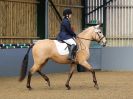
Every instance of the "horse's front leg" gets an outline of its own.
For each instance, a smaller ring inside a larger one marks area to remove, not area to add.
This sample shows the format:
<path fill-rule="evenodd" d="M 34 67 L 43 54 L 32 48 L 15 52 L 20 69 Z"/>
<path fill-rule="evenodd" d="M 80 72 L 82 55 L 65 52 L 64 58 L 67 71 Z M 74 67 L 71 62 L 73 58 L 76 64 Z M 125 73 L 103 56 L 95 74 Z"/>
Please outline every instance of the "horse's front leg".
<path fill-rule="evenodd" d="M 99 89 L 99 88 L 96 77 L 95 72 L 91 65 L 86 61 L 79 64 L 84 67 L 89 71 L 91 72 L 93 77 L 93 81 L 95 85 L 93 86 L 97 89 Z"/>
<path fill-rule="evenodd" d="M 93 77 L 93 81 L 95 85 L 93 86 L 97 89 L 99 89 L 99 86 L 98 86 L 96 77 L 94 69 L 90 69 L 90 70 L 92 73 Z"/>
<path fill-rule="evenodd" d="M 75 69 L 76 65 L 77 64 L 71 64 L 71 69 L 69 74 L 68 77 L 67 81 L 65 85 L 69 91 L 71 88 L 69 84 L 71 78 Z"/>

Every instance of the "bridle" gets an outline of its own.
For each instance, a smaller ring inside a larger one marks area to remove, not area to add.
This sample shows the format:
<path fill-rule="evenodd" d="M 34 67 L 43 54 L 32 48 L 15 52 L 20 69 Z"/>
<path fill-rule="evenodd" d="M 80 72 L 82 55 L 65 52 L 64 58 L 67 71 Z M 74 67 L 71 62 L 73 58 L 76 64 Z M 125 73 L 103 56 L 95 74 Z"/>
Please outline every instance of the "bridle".
<path fill-rule="evenodd" d="M 98 43 L 102 43 L 101 42 L 105 37 L 103 34 L 102 38 L 99 33 L 99 31 L 95 31 L 96 35 L 97 34 L 99 38 L 99 40 L 94 40 L 90 39 L 77 36 L 76 37 L 79 41 L 80 46 L 83 46 L 81 45 L 83 44 L 84 45 L 82 41 L 81 40 L 81 39 L 86 40 L 93 41 L 97 41 Z M 85 49 L 86 49 L 86 48 L 85 47 Z M 81 47 L 81 48 L 82 48 L 82 47 Z"/>
<path fill-rule="evenodd" d="M 82 39 L 92 41 L 97 41 L 95 40 L 84 38 L 77 36 L 76 37 L 79 41 L 80 46 L 82 46 L 82 44 L 85 48 L 86 50 L 86 48 L 81 40 Z M 99 32 L 96 32 L 99 37 L 99 41 L 96 42 L 101 43 L 102 39 L 106 37 L 103 35 L 102 38 L 99 34 Z M 83 47 L 80 48 L 85 49 Z"/>
<path fill-rule="evenodd" d="M 103 34 L 102 38 L 99 34 L 99 32 L 96 32 L 100 39 L 98 39 L 100 40 L 96 42 L 100 43 L 105 37 Z"/>

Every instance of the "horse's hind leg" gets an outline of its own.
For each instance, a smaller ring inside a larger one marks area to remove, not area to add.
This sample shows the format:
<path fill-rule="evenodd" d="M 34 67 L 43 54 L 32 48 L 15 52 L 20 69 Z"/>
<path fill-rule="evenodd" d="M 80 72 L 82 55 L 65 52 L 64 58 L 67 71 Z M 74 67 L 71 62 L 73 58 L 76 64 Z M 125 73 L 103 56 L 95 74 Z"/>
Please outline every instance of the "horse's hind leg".
<path fill-rule="evenodd" d="M 32 77 L 30 70 L 28 73 L 27 83 L 27 87 L 30 91 L 32 89 L 30 83 L 31 79 L 31 75 Z"/>
<path fill-rule="evenodd" d="M 32 75 L 40 69 L 40 66 L 39 65 L 35 65 L 35 63 L 28 73 L 27 86 L 27 87 L 30 91 L 32 88 L 30 84 Z"/>
<path fill-rule="evenodd" d="M 68 77 L 67 81 L 65 85 L 69 91 L 71 88 L 69 84 L 71 78 L 75 69 L 76 65 L 77 64 L 71 64 L 71 69 L 69 74 Z"/>
<path fill-rule="evenodd" d="M 45 79 L 45 82 L 46 80 L 50 88 L 50 81 L 48 77 L 40 71 L 36 71 Z"/>
<path fill-rule="evenodd" d="M 79 64 L 84 67 L 89 71 L 91 72 L 93 77 L 93 81 L 95 85 L 93 86 L 97 89 L 99 89 L 96 78 L 95 72 L 91 65 L 89 64 L 87 63 L 89 62 L 84 62 Z"/>

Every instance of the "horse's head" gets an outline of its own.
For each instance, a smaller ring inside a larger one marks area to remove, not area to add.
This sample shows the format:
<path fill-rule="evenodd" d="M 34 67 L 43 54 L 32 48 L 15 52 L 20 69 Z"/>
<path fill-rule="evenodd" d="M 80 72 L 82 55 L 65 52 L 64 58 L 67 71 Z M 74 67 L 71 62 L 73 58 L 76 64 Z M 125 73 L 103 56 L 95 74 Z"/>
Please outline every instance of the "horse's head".
<path fill-rule="evenodd" d="M 107 41 L 100 28 L 100 25 L 95 25 L 97 26 L 93 26 L 92 33 L 93 39 L 97 41 L 100 45 L 105 46 L 106 46 Z"/>
<path fill-rule="evenodd" d="M 78 37 L 82 39 L 89 40 L 96 41 L 103 46 L 106 46 L 107 41 L 100 28 L 100 25 L 95 25 L 97 26 L 93 26 L 86 29 L 82 32 L 78 34 Z"/>

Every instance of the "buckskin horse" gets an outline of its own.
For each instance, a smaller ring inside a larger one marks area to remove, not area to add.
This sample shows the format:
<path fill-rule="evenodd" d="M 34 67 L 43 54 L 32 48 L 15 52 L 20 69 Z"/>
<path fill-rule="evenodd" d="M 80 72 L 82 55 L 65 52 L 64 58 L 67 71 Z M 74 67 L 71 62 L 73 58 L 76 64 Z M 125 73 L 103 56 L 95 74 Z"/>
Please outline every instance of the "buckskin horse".
<path fill-rule="evenodd" d="M 56 62 L 62 64 L 70 64 L 71 69 L 70 70 L 70 74 L 69 72 L 68 78 L 65 85 L 68 90 L 72 89 L 71 88 L 69 84 L 69 82 L 77 65 L 78 64 L 79 64 L 85 68 L 92 73 L 93 78 L 94 86 L 96 89 L 100 89 L 99 88 L 93 67 L 89 64 L 87 60 L 88 60 L 90 56 L 89 49 L 91 41 L 96 41 L 103 46 L 107 45 L 106 44 L 106 39 L 102 32 L 101 33 L 100 25 L 95 25 L 97 26 L 92 26 L 88 28 L 87 28 L 77 35 L 76 41 L 78 46 L 78 50 L 76 54 L 75 61 L 76 62 L 71 62 L 71 61 L 67 59 L 67 55 L 60 55 L 57 50 L 56 46 L 54 42 L 54 40 L 46 39 L 42 40 L 38 40 L 36 43 L 29 47 L 29 48 L 23 60 L 21 68 L 20 76 L 19 81 L 23 81 L 25 77 L 27 72 L 28 62 L 28 55 L 31 48 L 32 48 L 32 52 L 34 61 L 34 63 L 32 67 L 29 71 L 28 74 L 27 83 L 27 87 L 29 90 L 33 88 L 31 86 L 30 84 L 32 75 L 36 72 L 44 78 L 47 82 L 50 87 L 50 81 L 48 77 L 47 77 L 45 73 L 44 75 L 41 71 L 42 67 L 46 64 L 49 59 L 51 59 Z"/>

